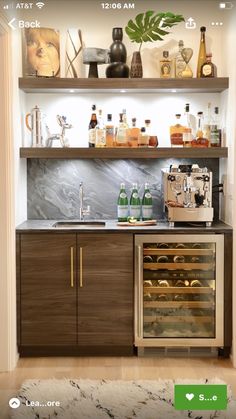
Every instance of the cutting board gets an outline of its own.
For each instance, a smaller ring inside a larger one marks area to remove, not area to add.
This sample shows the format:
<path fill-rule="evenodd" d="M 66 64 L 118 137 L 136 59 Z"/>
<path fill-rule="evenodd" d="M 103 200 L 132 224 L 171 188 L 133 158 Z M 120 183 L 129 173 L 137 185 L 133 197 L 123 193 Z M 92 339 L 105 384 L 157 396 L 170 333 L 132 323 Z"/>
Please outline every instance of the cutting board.
<path fill-rule="evenodd" d="M 120 226 L 127 226 L 131 227 L 142 226 L 150 226 L 155 225 L 157 224 L 157 220 L 149 220 L 145 221 L 137 221 L 133 223 L 127 222 L 118 222 L 117 225 Z"/>

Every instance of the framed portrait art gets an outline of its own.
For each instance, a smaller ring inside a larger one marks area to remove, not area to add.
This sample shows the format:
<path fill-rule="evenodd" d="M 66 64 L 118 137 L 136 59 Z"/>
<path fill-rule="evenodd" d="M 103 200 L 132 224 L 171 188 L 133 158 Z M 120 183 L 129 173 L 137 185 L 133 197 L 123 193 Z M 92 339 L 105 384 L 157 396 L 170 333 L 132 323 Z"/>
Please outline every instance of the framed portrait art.
<path fill-rule="evenodd" d="M 42 77 L 60 77 L 60 34 L 57 30 L 50 28 L 29 28 L 24 30 L 23 49 L 23 76 L 25 77 L 29 76 Z"/>

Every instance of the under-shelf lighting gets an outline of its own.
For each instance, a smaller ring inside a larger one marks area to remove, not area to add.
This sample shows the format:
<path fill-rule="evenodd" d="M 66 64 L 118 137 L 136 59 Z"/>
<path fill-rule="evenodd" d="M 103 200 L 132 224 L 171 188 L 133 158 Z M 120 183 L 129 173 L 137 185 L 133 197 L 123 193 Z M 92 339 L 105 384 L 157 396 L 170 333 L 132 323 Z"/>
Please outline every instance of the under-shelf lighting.
<path fill-rule="evenodd" d="M 120 89 L 120 93 L 126 93 L 126 90 L 122 89 L 121 91 Z"/>
<path fill-rule="evenodd" d="M 76 91 L 72 89 L 71 88 L 70 93 L 74 93 Z"/>
<path fill-rule="evenodd" d="M 176 93 L 178 91 L 176 89 L 172 89 L 171 91 L 172 93 Z"/>

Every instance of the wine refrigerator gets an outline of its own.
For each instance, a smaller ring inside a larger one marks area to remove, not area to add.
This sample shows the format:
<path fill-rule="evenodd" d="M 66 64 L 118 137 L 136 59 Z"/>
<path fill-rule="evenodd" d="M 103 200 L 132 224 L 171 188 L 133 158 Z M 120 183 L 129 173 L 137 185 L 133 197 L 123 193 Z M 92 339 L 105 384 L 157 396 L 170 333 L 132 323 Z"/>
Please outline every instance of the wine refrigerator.
<path fill-rule="evenodd" d="M 157 347 L 182 348 L 187 347 L 218 348 L 224 346 L 224 235 L 218 234 L 186 235 L 182 234 L 174 235 L 155 235 L 135 235 L 135 345 L 142 355 L 143 348 Z"/>

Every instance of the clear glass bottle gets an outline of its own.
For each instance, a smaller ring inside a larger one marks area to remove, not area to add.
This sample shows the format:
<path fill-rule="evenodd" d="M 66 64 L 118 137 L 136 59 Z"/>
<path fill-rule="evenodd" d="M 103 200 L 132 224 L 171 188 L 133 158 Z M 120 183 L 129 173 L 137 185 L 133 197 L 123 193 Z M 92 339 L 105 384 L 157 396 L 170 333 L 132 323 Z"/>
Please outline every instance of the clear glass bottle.
<path fill-rule="evenodd" d="M 222 129 L 221 131 L 220 125 L 219 108 L 215 106 L 214 113 L 211 128 L 210 139 L 210 143 L 211 147 L 221 147 L 222 133 Z"/>
<path fill-rule="evenodd" d="M 132 190 L 130 200 L 130 216 L 136 219 L 136 220 L 140 220 L 141 214 L 141 203 L 140 198 L 138 192 L 137 183 L 133 183 L 132 188 Z"/>
<path fill-rule="evenodd" d="M 192 133 L 191 128 L 184 127 L 183 130 L 183 147 L 191 147 L 192 145 Z"/>
<path fill-rule="evenodd" d="M 152 127 L 150 118 L 145 120 L 145 125 L 146 133 L 149 137 L 149 146 L 152 147 L 157 147 L 158 145 L 158 139 L 156 135 L 155 136 Z"/>
<path fill-rule="evenodd" d="M 115 138 L 114 133 L 114 125 L 112 123 L 112 114 L 107 114 L 107 120 L 105 130 L 106 128 L 106 147 L 114 147 L 114 142 Z"/>
<path fill-rule="evenodd" d="M 128 200 L 128 199 L 124 183 L 121 183 L 120 188 L 120 192 L 118 197 L 117 206 L 117 210 L 118 220 L 119 222 L 123 222 L 127 221 L 129 213 Z"/>
<path fill-rule="evenodd" d="M 96 127 L 98 122 L 97 120 L 96 105 L 92 105 L 92 112 L 90 121 L 88 129 L 89 129 L 89 147 L 95 147 L 96 138 L 95 127 Z"/>
<path fill-rule="evenodd" d="M 206 53 L 206 60 L 201 67 L 201 77 L 204 78 L 212 78 L 216 77 L 217 73 L 216 75 L 217 70 L 215 64 L 212 63 L 212 53 L 208 53 L 207 55 Z"/>
<path fill-rule="evenodd" d="M 183 50 L 184 44 L 183 40 L 180 40 L 178 44 L 179 48 L 179 50 L 175 58 L 175 78 L 182 78 L 182 71 L 185 69 L 186 65 L 186 64 L 182 56 L 181 51 Z"/>
<path fill-rule="evenodd" d="M 170 127 L 170 135 L 171 147 L 182 147 L 183 145 L 183 130 L 184 128 L 182 124 L 181 123 L 181 114 L 176 114 L 175 117 L 176 117 L 175 124 L 171 126 Z"/>
<path fill-rule="evenodd" d="M 132 118 L 132 127 L 129 129 L 128 134 L 128 146 L 131 147 L 138 147 L 138 138 L 140 133 L 140 129 L 137 127 L 136 126 L 136 118 Z"/>
<path fill-rule="evenodd" d="M 192 129 L 190 119 L 190 104 L 188 103 L 186 103 L 185 107 L 184 111 L 185 109 L 184 116 L 184 120 L 183 125 L 187 128 L 188 128 Z"/>
<path fill-rule="evenodd" d="M 163 51 L 163 57 L 161 61 L 160 59 L 160 77 L 163 78 L 171 78 L 172 68 L 172 60 L 169 59 L 169 52 L 167 51 Z"/>
<path fill-rule="evenodd" d="M 98 113 L 98 122 L 96 127 L 95 130 L 96 135 L 95 144 L 96 147 L 105 147 L 106 145 L 106 130 L 102 115 L 102 110 L 99 110 Z"/>
<path fill-rule="evenodd" d="M 123 110 L 122 114 L 121 112 L 120 115 L 120 119 L 116 134 L 116 146 L 119 147 L 127 147 L 128 145 L 128 131 L 129 127 L 127 123 L 126 116 L 126 110 Z"/>
<path fill-rule="evenodd" d="M 211 104 L 209 101 L 207 108 L 207 112 L 206 117 L 204 123 L 204 125 L 203 136 L 208 139 L 209 143 L 210 142 L 211 132 L 212 121 L 211 108 Z"/>
<path fill-rule="evenodd" d="M 199 50 L 197 68 L 197 78 L 200 78 L 201 76 L 201 69 L 202 65 L 206 62 L 206 44 L 205 39 L 206 27 L 202 26 L 200 29 L 201 34 Z"/>
<path fill-rule="evenodd" d="M 145 148 L 149 146 L 149 135 L 146 134 L 146 128 L 144 127 L 142 127 L 140 131 L 140 133 L 138 139 L 138 147 L 140 147 Z"/>
<path fill-rule="evenodd" d="M 197 127 L 196 138 L 192 140 L 192 147 L 199 147 L 204 148 L 209 147 L 209 140 L 205 137 L 204 136 L 204 119 L 203 112 L 198 112 L 197 117 Z"/>
<path fill-rule="evenodd" d="M 142 200 L 142 219 L 145 220 L 151 220 L 153 216 L 153 203 L 152 196 L 150 192 L 149 183 L 145 183 L 144 192 Z"/>

